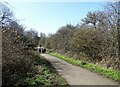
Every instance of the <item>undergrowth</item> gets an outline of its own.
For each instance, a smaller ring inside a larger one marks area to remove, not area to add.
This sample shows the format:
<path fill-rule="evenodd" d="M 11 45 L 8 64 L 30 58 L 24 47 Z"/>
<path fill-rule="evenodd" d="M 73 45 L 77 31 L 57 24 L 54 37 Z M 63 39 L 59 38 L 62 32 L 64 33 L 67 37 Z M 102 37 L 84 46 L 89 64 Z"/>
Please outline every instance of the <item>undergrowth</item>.
<path fill-rule="evenodd" d="M 66 80 L 60 75 L 58 73 L 56 70 L 49 61 L 47 61 L 44 57 L 40 56 L 38 56 L 37 63 L 38 63 L 37 66 L 40 67 L 40 72 L 36 74 L 35 73 L 31 73 L 28 75 L 29 76 L 25 78 L 23 83 L 21 84 L 24 85 L 25 85 L 29 87 L 33 86 L 37 87 L 35 86 L 40 87 L 68 87 L 68 84 Z"/>

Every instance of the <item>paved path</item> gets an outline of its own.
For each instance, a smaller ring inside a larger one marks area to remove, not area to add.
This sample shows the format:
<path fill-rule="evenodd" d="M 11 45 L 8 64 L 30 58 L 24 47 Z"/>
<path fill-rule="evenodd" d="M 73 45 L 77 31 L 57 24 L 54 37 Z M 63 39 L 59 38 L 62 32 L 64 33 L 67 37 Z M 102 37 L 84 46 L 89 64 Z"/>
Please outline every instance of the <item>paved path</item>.
<path fill-rule="evenodd" d="M 107 78 L 104 77 L 92 72 L 77 66 L 72 65 L 62 60 L 47 54 L 40 54 L 43 56 L 52 63 L 55 68 L 56 68 L 59 73 L 60 74 L 67 80 L 70 85 L 117 85 L 117 83 L 112 81 Z"/>

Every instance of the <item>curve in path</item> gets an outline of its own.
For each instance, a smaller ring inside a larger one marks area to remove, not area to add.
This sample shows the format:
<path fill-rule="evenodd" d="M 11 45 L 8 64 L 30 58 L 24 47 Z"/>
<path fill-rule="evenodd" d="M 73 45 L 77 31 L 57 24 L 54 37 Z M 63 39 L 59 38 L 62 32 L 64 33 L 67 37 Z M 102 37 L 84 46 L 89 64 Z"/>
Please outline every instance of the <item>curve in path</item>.
<path fill-rule="evenodd" d="M 109 79 L 99 75 L 83 68 L 76 66 L 70 64 L 62 60 L 48 54 L 40 54 L 43 56 L 49 61 L 50 61 L 55 68 L 56 68 L 59 73 L 60 74 L 68 81 L 69 85 L 118 85 L 117 83 L 110 80 Z"/>

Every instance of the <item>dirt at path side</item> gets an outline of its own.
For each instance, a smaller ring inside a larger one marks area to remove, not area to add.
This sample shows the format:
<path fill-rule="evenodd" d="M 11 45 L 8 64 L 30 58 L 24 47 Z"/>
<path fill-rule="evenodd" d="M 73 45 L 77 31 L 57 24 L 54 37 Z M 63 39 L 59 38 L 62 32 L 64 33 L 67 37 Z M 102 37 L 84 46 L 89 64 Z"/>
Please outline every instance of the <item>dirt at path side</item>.
<path fill-rule="evenodd" d="M 67 80 L 70 85 L 117 85 L 117 83 L 112 81 L 107 78 L 104 77 L 92 72 L 77 66 L 72 65 L 62 60 L 52 56 L 48 54 L 40 54 L 43 56 L 52 63 L 55 68 L 56 68 L 59 73 L 60 74 Z"/>

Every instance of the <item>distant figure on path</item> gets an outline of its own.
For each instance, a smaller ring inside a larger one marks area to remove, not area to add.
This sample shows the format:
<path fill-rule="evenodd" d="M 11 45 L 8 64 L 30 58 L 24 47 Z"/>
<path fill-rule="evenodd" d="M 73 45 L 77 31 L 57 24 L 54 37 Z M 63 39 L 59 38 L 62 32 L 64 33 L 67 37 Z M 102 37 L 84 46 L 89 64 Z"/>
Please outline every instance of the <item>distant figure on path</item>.
<path fill-rule="evenodd" d="M 46 51 L 46 48 L 42 47 L 41 46 L 41 45 L 37 47 L 38 51 L 38 52 L 43 53 L 47 52 Z"/>

